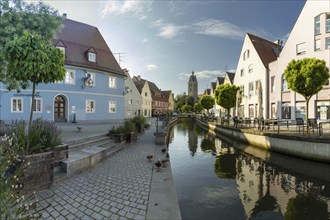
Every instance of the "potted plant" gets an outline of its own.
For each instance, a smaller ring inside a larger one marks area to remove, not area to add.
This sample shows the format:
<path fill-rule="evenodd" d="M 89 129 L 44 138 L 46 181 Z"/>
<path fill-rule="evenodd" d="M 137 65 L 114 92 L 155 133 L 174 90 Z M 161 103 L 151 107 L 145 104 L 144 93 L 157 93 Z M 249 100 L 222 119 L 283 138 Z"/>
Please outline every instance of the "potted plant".
<path fill-rule="evenodd" d="M 137 132 L 142 133 L 144 132 L 146 122 L 146 118 L 142 115 L 138 115 L 134 117 L 133 120 L 133 121 L 135 124 Z"/>
<path fill-rule="evenodd" d="M 116 128 L 111 132 L 113 132 L 112 136 L 116 143 L 118 143 L 122 142 L 125 138 L 125 128 L 122 126 L 120 126 Z"/>
<path fill-rule="evenodd" d="M 132 121 L 134 120 L 128 120 L 128 119 L 124 121 L 124 126 L 126 138 L 126 142 L 131 142 L 136 140 L 137 138 L 136 127 L 134 122 Z"/>

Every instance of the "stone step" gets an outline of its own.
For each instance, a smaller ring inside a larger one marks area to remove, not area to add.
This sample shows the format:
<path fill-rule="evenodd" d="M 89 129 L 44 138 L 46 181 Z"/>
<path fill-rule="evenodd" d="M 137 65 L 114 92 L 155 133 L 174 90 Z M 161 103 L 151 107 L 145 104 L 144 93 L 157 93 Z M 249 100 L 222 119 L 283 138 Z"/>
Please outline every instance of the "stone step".
<path fill-rule="evenodd" d="M 61 165 L 62 169 L 66 172 L 67 176 L 71 176 L 82 171 L 90 168 L 101 162 L 105 159 L 110 155 L 115 153 L 124 148 L 124 146 L 126 142 L 116 143 L 112 141 L 107 144 L 102 146 L 94 146 L 86 147 L 82 149 L 75 151 L 69 153 L 69 158 L 66 160 L 62 161 Z"/>
<path fill-rule="evenodd" d="M 73 144 L 69 145 L 69 153 L 75 151 L 86 148 L 86 147 L 95 146 L 100 147 L 105 145 L 109 143 L 110 142 L 114 142 L 107 136 L 95 136 L 97 137 L 85 139 L 81 141 L 77 142 L 76 142 Z"/>
<path fill-rule="evenodd" d="M 105 135 L 107 134 L 101 134 L 99 135 L 87 136 L 84 138 L 77 137 L 77 139 L 69 140 L 70 141 L 65 141 L 65 144 L 72 145 L 74 145 L 88 141 L 100 138 L 101 137 L 109 137 Z"/>

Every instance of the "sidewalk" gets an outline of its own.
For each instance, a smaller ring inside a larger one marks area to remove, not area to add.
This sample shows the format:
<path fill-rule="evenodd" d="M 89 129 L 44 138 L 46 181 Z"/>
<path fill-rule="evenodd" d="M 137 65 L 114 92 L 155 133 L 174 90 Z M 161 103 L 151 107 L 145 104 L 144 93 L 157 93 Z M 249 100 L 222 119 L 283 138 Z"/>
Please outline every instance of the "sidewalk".
<path fill-rule="evenodd" d="M 155 168 L 154 163 L 156 160 L 165 158 L 165 154 L 160 150 L 166 147 L 165 145 L 155 145 L 155 139 L 154 134 L 156 128 L 154 119 L 148 119 L 152 126 L 143 134 L 138 136 L 137 142 L 126 144 L 124 149 L 115 154 L 93 168 L 80 173 L 69 178 L 45 191 L 38 193 L 42 201 L 40 204 L 44 207 L 50 205 L 42 214 L 42 219 L 174 219 L 181 219 L 181 217 L 172 175 L 170 163 L 159 171 Z M 71 140 L 88 135 L 98 135 L 102 132 L 106 133 L 111 126 L 110 124 L 94 125 L 82 125 L 83 128 L 81 132 L 77 132 L 76 124 L 72 125 L 60 125 L 63 132 L 63 137 L 65 141 Z M 154 158 L 151 162 L 146 157 L 153 154 Z"/>

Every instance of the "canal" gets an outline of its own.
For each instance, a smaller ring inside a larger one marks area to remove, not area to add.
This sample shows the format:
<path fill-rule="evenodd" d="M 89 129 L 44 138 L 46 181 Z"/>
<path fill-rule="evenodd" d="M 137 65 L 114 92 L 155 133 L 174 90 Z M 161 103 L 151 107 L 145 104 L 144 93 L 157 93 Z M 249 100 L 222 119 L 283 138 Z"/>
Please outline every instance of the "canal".
<path fill-rule="evenodd" d="M 169 149 L 172 171 L 180 207 L 181 214 L 183 220 L 198 219 L 220 219 L 224 220 L 231 219 L 309 219 L 328 220 L 330 211 L 330 164 L 313 162 L 266 151 L 221 137 L 216 137 L 203 130 L 191 119 L 180 119 L 170 132 Z"/>

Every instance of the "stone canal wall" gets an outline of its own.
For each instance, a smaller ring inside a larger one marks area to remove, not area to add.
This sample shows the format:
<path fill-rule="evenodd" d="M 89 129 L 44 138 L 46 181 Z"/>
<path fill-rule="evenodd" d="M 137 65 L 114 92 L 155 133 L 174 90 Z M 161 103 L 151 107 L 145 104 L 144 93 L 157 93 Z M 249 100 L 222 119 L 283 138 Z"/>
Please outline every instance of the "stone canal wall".
<path fill-rule="evenodd" d="M 227 136 L 228 137 L 237 140 L 268 150 L 280 153 L 307 159 L 323 162 L 330 163 L 330 144 L 328 141 L 320 140 L 321 141 L 313 140 L 308 140 L 308 138 L 290 137 L 282 135 L 275 135 L 271 136 L 251 134 L 242 132 L 240 130 L 227 128 L 223 127 L 218 127 L 214 125 L 200 120 L 201 119 L 196 118 L 196 122 L 204 129 L 214 134 Z"/>

